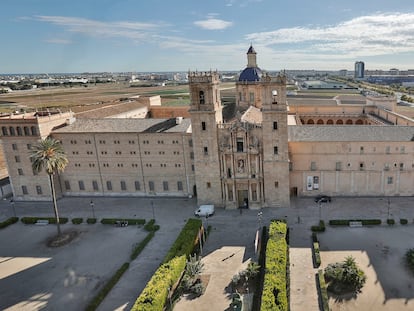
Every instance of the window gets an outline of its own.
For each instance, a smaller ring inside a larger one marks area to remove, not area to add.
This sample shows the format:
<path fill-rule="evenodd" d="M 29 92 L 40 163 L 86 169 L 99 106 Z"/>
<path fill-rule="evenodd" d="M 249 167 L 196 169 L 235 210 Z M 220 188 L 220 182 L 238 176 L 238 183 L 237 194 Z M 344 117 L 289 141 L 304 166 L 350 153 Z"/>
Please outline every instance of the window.
<path fill-rule="evenodd" d="M 178 181 L 177 184 L 177 190 L 179 191 L 183 191 L 183 185 L 182 181 Z"/>
<path fill-rule="evenodd" d="M 67 180 L 64 181 L 65 189 L 67 190 L 71 190 L 70 182 Z"/>
<path fill-rule="evenodd" d="M 190 159 L 194 159 L 194 152 L 190 152 Z"/>
<path fill-rule="evenodd" d="M 85 140 L 85 144 L 91 144 L 91 140 Z"/>
<path fill-rule="evenodd" d="M 401 146 L 400 149 L 400 153 L 404 154 L 405 152 L 405 146 Z"/>
<path fill-rule="evenodd" d="M 98 182 L 94 180 L 95 181 L 92 181 L 93 190 L 95 191 L 99 191 Z"/>
<path fill-rule="evenodd" d="M 19 168 L 18 169 L 18 175 L 22 175 L 20 176 L 25 175 L 23 173 L 23 169 Z"/>
<path fill-rule="evenodd" d="M 229 201 L 233 201 L 233 194 L 232 185 L 228 185 L 228 199 Z"/>
<path fill-rule="evenodd" d="M 168 191 L 169 189 L 168 182 L 167 181 L 163 181 L 163 189 L 164 191 Z"/>
<path fill-rule="evenodd" d="M 342 169 L 342 163 L 340 162 L 336 162 L 336 170 L 339 171 Z"/>
<path fill-rule="evenodd" d="M 360 146 L 360 154 L 363 154 L 364 152 L 364 147 L 362 146 Z"/>
<path fill-rule="evenodd" d="M 316 162 L 311 162 L 311 170 L 316 170 Z"/>
<path fill-rule="evenodd" d="M 277 181 L 276 180 L 274 184 L 275 188 L 278 188 L 279 186 L 279 182 Z"/>
<path fill-rule="evenodd" d="M 278 128 L 278 123 L 277 122 L 273 122 L 273 130 L 277 130 Z"/>
<path fill-rule="evenodd" d="M 401 171 L 404 169 L 404 163 L 399 163 L 399 167 Z"/>
<path fill-rule="evenodd" d="M 211 183 L 209 182 L 206 183 L 207 188 L 211 188 Z"/>
<path fill-rule="evenodd" d="M 253 201 L 257 201 L 257 186 L 256 184 L 252 184 L 251 186 L 252 192 L 252 199 Z"/>
<path fill-rule="evenodd" d="M 41 195 L 42 193 L 42 189 L 40 185 L 36 185 L 36 191 L 38 195 Z"/>
<path fill-rule="evenodd" d="M 25 126 L 24 129 L 24 135 L 26 136 L 30 136 L 30 132 L 29 127 Z"/>
<path fill-rule="evenodd" d="M 387 177 L 387 184 L 393 184 L 393 177 Z"/>
<path fill-rule="evenodd" d="M 150 191 L 154 191 L 155 190 L 154 183 L 153 181 L 149 181 L 149 189 Z"/>
<path fill-rule="evenodd" d="M 28 193 L 27 186 L 23 185 L 21 186 L 22 190 L 22 193 L 25 195 L 29 194 Z"/>
<path fill-rule="evenodd" d="M 277 155 L 278 153 L 278 147 L 276 146 L 274 146 L 274 154 Z"/>
<path fill-rule="evenodd" d="M 200 104 L 203 104 L 201 105 L 205 104 L 205 96 L 203 91 L 199 91 L 199 100 Z"/>
<path fill-rule="evenodd" d="M 20 156 L 15 156 L 15 162 L 17 163 L 22 162 L 20 160 Z"/>
<path fill-rule="evenodd" d="M 15 131 L 14 127 L 9 127 L 9 131 L 11 136 L 15 136 Z"/>
<path fill-rule="evenodd" d="M 36 136 L 37 135 L 37 131 L 36 127 L 32 126 L 31 128 L 31 132 L 32 136 Z"/>
<path fill-rule="evenodd" d="M 201 124 L 202 126 L 202 130 L 205 131 L 206 129 L 206 122 L 203 121 Z"/>
<path fill-rule="evenodd" d="M 387 154 L 391 153 L 390 152 L 390 146 L 387 146 L 385 151 L 386 151 Z"/>
<path fill-rule="evenodd" d="M 360 162 L 359 165 L 360 170 L 364 170 L 364 162 Z"/>
<path fill-rule="evenodd" d="M 191 166 L 192 171 L 195 171 L 195 167 L 193 163 Z"/>
<path fill-rule="evenodd" d="M 27 144 L 27 149 L 30 150 L 32 149 L 32 145 L 31 144 Z"/>
<path fill-rule="evenodd" d="M 204 147 L 203 149 L 204 153 L 204 155 L 208 155 L 208 147 Z"/>
<path fill-rule="evenodd" d="M 135 181 L 135 190 L 140 191 L 141 190 L 140 183 L 139 181 Z"/>
<path fill-rule="evenodd" d="M 6 126 L 5 128 L 3 125 L 2 130 L 2 134 L 3 136 L 7 136 L 8 135 L 8 131 Z"/>
<path fill-rule="evenodd" d="M 82 181 L 78 181 L 79 189 L 80 190 L 85 190 L 84 182 Z"/>
<path fill-rule="evenodd" d="M 12 146 L 12 150 L 16 151 L 17 150 L 18 150 L 17 144 L 13 143 Z"/>
<path fill-rule="evenodd" d="M 17 128 L 17 134 L 18 136 L 22 136 L 23 135 L 21 127 L 17 127 L 16 130 Z"/>
<path fill-rule="evenodd" d="M 126 182 L 124 181 L 122 181 L 120 182 L 121 188 L 122 191 L 126 191 L 127 189 Z"/>
<path fill-rule="evenodd" d="M 193 140 L 191 139 L 189 139 L 188 144 L 189 142 L 189 147 L 193 147 Z"/>
<path fill-rule="evenodd" d="M 251 92 L 249 94 L 249 99 L 250 103 L 253 103 L 254 101 L 254 94 L 255 93 Z"/>
<path fill-rule="evenodd" d="M 108 191 L 112 191 L 112 182 L 111 181 L 107 181 L 106 183 L 107 189 Z"/>
<path fill-rule="evenodd" d="M 243 152 L 244 148 L 242 147 L 244 147 L 243 140 L 238 140 L 237 143 L 237 152 Z"/>

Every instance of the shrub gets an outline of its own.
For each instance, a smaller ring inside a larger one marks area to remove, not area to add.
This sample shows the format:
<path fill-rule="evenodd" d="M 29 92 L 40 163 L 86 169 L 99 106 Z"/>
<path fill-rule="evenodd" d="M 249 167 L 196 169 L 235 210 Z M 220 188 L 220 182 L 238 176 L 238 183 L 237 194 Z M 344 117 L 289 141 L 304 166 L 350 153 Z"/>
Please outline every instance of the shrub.
<path fill-rule="evenodd" d="M 322 269 L 318 270 L 318 279 L 319 291 L 321 299 L 322 305 L 322 311 L 329 311 L 329 299 L 327 291 L 326 284 Z"/>
<path fill-rule="evenodd" d="M 156 220 L 152 219 L 147 223 L 145 224 L 144 229 L 149 232 L 154 232 L 158 230 L 159 230 L 160 226 L 159 225 L 155 225 L 155 221 Z"/>
<path fill-rule="evenodd" d="M 279 221 L 272 221 L 269 227 L 269 237 L 266 248 L 265 272 L 261 306 L 260 310 L 265 311 L 276 311 L 278 310 L 283 311 L 288 310 L 287 287 L 287 244 L 286 239 L 287 231 L 287 227 L 286 223 Z"/>
<path fill-rule="evenodd" d="M 90 224 L 95 224 L 97 221 L 97 219 L 95 218 L 87 218 L 87 223 Z"/>
<path fill-rule="evenodd" d="M 130 259 L 133 260 L 137 258 L 138 256 L 149 242 L 154 236 L 154 231 L 152 231 L 148 233 L 148 234 L 139 244 L 135 246 L 131 254 Z"/>
<path fill-rule="evenodd" d="M 73 224 L 81 224 L 83 222 L 83 218 L 73 218 L 72 221 Z"/>
<path fill-rule="evenodd" d="M 349 292 L 355 293 L 359 293 L 366 281 L 366 277 L 365 274 L 357 265 L 354 258 L 351 256 L 347 256 L 343 262 L 339 262 L 328 265 L 325 269 L 325 279 L 329 282 L 328 290 L 336 294 L 341 294 Z"/>
<path fill-rule="evenodd" d="M 311 238 L 312 236 L 312 242 L 320 242 L 318 240 L 317 233 L 316 232 L 312 232 Z"/>
<path fill-rule="evenodd" d="M 400 224 L 404 225 L 408 224 L 408 220 L 406 219 L 400 219 Z"/>
<path fill-rule="evenodd" d="M 312 232 L 324 232 L 326 228 L 325 225 L 324 221 L 322 220 L 320 220 L 318 226 L 312 226 L 311 229 Z"/>
<path fill-rule="evenodd" d="M 145 219 L 134 219 L 116 218 L 103 218 L 101 221 L 102 224 L 109 224 L 113 225 L 117 223 L 118 222 L 128 222 L 128 225 L 144 225 L 145 223 Z"/>
<path fill-rule="evenodd" d="M 408 266 L 413 273 L 414 271 L 414 248 L 408 249 L 405 255 L 405 260 Z"/>
<path fill-rule="evenodd" d="M 56 224 L 56 218 L 52 217 L 24 217 L 20 220 L 24 223 L 27 224 L 34 224 L 39 220 L 48 220 L 50 224 Z M 60 224 L 64 224 L 68 222 L 68 218 L 64 217 L 59 217 Z"/>
<path fill-rule="evenodd" d="M 124 263 L 115 273 L 111 278 L 99 292 L 92 300 L 88 305 L 85 310 L 87 311 L 91 311 L 96 310 L 99 305 L 110 291 L 115 285 L 122 276 L 125 271 L 129 268 L 129 263 Z"/>
<path fill-rule="evenodd" d="M 382 224 L 381 219 L 351 219 L 349 220 L 331 220 L 329 221 L 329 225 L 334 226 L 348 226 L 350 222 L 358 221 L 362 223 L 362 225 L 378 225 Z"/>
<path fill-rule="evenodd" d="M 395 224 L 395 220 L 393 219 L 387 219 L 387 224 L 390 225 L 394 225 Z"/>
<path fill-rule="evenodd" d="M 16 223 L 19 219 L 18 217 L 10 217 L 10 218 L 2 222 L 0 222 L 0 229 L 4 228 L 12 224 Z"/>
<path fill-rule="evenodd" d="M 321 264 L 321 259 L 320 255 L 319 244 L 318 242 L 314 242 L 313 244 L 313 248 L 315 263 L 315 267 L 319 267 Z"/>

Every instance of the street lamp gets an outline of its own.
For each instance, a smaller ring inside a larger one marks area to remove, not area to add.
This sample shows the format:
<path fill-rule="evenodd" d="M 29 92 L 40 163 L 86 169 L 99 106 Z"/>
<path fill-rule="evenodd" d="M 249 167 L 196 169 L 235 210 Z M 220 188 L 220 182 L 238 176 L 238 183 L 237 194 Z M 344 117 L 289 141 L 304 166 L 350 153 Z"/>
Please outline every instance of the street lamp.
<path fill-rule="evenodd" d="M 262 225 L 262 217 L 263 213 L 261 212 L 260 211 L 257 215 L 258 219 L 258 225 L 259 225 L 258 229 L 261 229 Z"/>
<path fill-rule="evenodd" d="M 388 198 L 387 204 L 388 202 L 387 215 L 387 219 L 390 219 L 390 199 Z"/>
<path fill-rule="evenodd" d="M 92 199 L 90 202 L 90 206 L 92 210 L 92 214 L 93 218 L 95 218 L 94 205 L 94 203 Z"/>
<path fill-rule="evenodd" d="M 152 199 L 150 203 L 151 203 L 151 205 L 153 218 L 155 221 L 155 212 L 154 207 Z"/>
<path fill-rule="evenodd" d="M 16 217 L 16 213 L 14 205 L 15 203 L 13 199 L 13 197 L 10 201 L 10 204 L 13 210 L 13 214 L 15 218 Z"/>
<path fill-rule="evenodd" d="M 319 214 L 319 220 L 321 220 L 321 200 L 318 200 Z"/>

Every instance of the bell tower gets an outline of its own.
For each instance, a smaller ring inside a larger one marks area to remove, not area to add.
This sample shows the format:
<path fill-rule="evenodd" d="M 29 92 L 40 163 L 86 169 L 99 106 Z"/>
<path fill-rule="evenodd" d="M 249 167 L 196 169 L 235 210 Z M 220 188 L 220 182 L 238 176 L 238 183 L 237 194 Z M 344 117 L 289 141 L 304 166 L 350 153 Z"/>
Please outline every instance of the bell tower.
<path fill-rule="evenodd" d="M 192 123 L 192 132 L 195 172 L 197 199 L 199 205 L 204 204 L 209 204 L 222 205 L 219 152 L 218 145 L 218 127 L 222 122 L 222 111 L 219 84 L 219 76 L 218 72 L 189 72 L 188 76 L 190 93 L 190 112 Z"/>

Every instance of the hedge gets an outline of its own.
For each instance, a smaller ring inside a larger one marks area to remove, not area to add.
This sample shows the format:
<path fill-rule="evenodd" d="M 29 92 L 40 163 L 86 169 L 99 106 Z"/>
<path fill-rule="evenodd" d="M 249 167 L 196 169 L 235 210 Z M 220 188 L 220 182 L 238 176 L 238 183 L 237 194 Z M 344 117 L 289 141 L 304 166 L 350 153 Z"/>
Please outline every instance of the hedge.
<path fill-rule="evenodd" d="M 155 235 L 155 231 L 152 231 L 148 233 L 148 234 L 139 244 L 135 246 L 131 254 L 130 259 L 131 260 L 133 260 L 137 258 L 137 257 L 142 251 L 148 243 L 154 236 Z"/>
<path fill-rule="evenodd" d="M 288 311 L 287 285 L 287 244 L 286 239 L 287 231 L 287 227 L 286 223 L 279 221 L 272 221 L 269 228 L 269 237 L 266 248 L 265 272 L 261 306 L 260 311 Z"/>
<path fill-rule="evenodd" d="M 315 263 L 315 268 L 319 267 L 321 264 L 321 260 L 319 246 L 319 242 L 314 242 L 313 244 L 313 248 Z"/>
<path fill-rule="evenodd" d="M 117 223 L 118 221 L 120 222 L 124 221 L 128 222 L 129 225 L 144 225 L 146 221 L 144 220 L 146 219 L 134 219 L 116 218 L 103 218 L 101 221 L 102 224 L 109 224 L 113 225 Z"/>
<path fill-rule="evenodd" d="M 0 229 L 4 228 L 12 224 L 16 223 L 19 219 L 18 217 L 11 217 L 6 220 L 2 222 L 0 222 Z"/>
<path fill-rule="evenodd" d="M 87 218 L 87 223 L 90 224 L 95 224 L 97 221 L 97 219 L 95 218 Z"/>
<path fill-rule="evenodd" d="M 326 228 L 325 225 L 324 221 L 322 220 L 320 220 L 318 226 L 311 226 L 311 231 L 314 232 L 324 232 Z"/>
<path fill-rule="evenodd" d="M 81 224 L 83 222 L 83 218 L 73 218 L 72 221 L 73 224 Z"/>
<path fill-rule="evenodd" d="M 162 311 L 166 302 L 170 288 L 177 282 L 185 268 L 186 264 L 187 258 L 193 251 L 198 241 L 198 233 L 202 225 L 202 221 L 199 219 L 189 219 L 164 259 L 162 265 L 159 267 L 135 302 L 135 303 L 131 310 L 134 311 Z"/>
<path fill-rule="evenodd" d="M 394 225 L 395 224 L 395 220 L 393 219 L 387 219 L 387 224 L 390 225 Z"/>
<path fill-rule="evenodd" d="M 34 224 L 39 220 L 48 220 L 50 224 L 56 224 L 56 218 L 54 217 L 24 217 L 20 220 L 24 223 L 27 224 Z M 60 224 L 64 224 L 68 222 L 68 218 L 64 217 L 59 217 L 59 220 Z"/>
<path fill-rule="evenodd" d="M 158 230 L 159 230 L 160 226 L 159 225 L 155 225 L 155 221 L 156 220 L 152 219 L 147 223 L 145 224 L 144 229 L 149 232 L 154 232 Z"/>
<path fill-rule="evenodd" d="M 96 310 L 99 305 L 104 299 L 106 296 L 115 285 L 122 276 L 125 271 L 129 268 L 129 263 L 124 263 L 115 273 L 111 278 L 99 292 L 88 305 L 85 310 L 88 311 L 92 311 Z"/>
<path fill-rule="evenodd" d="M 361 222 L 363 226 L 364 225 L 379 225 L 382 223 L 381 219 L 352 219 L 348 220 L 344 219 L 345 220 L 331 220 L 329 221 L 329 225 L 334 226 L 349 226 L 349 223 L 354 221 Z"/>
<path fill-rule="evenodd" d="M 327 288 L 324 276 L 323 271 L 321 268 L 319 271 L 318 269 L 318 285 L 321 302 L 321 310 L 324 311 L 329 311 L 329 299 L 327 291 Z"/>
<path fill-rule="evenodd" d="M 408 224 L 408 220 L 406 219 L 400 219 L 400 224 L 404 225 Z"/>

